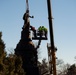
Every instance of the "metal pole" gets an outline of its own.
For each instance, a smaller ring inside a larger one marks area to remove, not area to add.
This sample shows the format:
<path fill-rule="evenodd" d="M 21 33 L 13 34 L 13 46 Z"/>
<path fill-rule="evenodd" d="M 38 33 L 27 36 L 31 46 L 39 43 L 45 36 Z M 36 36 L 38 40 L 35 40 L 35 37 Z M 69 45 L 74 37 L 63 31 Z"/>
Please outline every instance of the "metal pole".
<path fill-rule="evenodd" d="M 56 75 L 56 59 L 55 52 L 54 39 L 53 32 L 53 28 L 52 24 L 53 26 L 52 21 L 52 16 L 51 5 L 50 0 L 47 0 L 48 13 L 49 26 L 50 36 L 51 49 L 52 57 L 52 62 L 53 68 L 52 66 L 53 70 L 53 75 Z"/>

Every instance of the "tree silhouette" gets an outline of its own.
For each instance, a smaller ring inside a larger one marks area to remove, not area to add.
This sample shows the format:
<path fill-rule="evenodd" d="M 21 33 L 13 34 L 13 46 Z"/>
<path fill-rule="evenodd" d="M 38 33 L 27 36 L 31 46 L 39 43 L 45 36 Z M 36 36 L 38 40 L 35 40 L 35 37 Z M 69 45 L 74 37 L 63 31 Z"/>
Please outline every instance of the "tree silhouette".
<path fill-rule="evenodd" d="M 22 67 L 22 59 L 21 58 L 16 56 L 12 54 L 10 54 L 7 58 L 7 53 L 5 51 L 5 45 L 2 39 L 2 32 L 0 32 L 0 75 L 25 75 L 25 73 Z M 16 63 L 15 64 L 15 62 L 16 62 Z"/>

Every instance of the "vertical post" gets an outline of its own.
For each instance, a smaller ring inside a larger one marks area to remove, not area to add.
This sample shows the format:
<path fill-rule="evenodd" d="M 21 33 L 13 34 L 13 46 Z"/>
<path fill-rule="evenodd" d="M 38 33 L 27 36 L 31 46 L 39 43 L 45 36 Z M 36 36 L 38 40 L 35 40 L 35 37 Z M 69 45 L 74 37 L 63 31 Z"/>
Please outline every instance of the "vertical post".
<path fill-rule="evenodd" d="M 53 68 L 52 66 L 53 70 L 53 75 L 56 75 L 56 62 L 55 49 L 54 42 L 53 29 L 52 22 L 52 18 L 51 5 L 50 0 L 47 0 L 48 13 L 49 26 L 50 36 L 51 49 L 52 57 L 52 62 Z"/>

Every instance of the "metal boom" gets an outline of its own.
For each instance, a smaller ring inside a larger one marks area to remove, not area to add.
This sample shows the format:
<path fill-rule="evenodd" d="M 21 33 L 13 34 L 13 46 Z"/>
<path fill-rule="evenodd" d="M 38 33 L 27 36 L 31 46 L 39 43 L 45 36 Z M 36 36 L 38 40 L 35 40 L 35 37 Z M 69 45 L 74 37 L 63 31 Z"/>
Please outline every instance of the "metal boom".
<path fill-rule="evenodd" d="M 52 16 L 51 7 L 50 0 L 47 0 L 48 13 L 49 23 L 49 27 L 50 35 L 50 39 L 51 47 L 50 48 L 51 50 L 52 62 L 51 64 L 52 66 L 53 75 L 56 75 L 56 58 L 55 53 L 56 49 L 55 51 L 54 41 L 53 28 L 52 24 L 53 26 L 52 21 Z"/>

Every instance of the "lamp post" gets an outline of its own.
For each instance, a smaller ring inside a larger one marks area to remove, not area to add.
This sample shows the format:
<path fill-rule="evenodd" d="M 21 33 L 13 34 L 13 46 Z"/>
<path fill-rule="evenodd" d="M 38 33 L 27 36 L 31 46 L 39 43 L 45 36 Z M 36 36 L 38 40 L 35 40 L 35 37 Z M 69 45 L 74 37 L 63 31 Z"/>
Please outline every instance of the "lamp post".
<path fill-rule="evenodd" d="M 50 46 L 51 51 L 52 61 L 51 66 L 52 64 L 52 69 L 53 75 L 56 75 L 56 58 L 55 53 L 56 49 L 54 45 L 54 39 L 53 30 L 52 17 L 51 5 L 50 0 L 47 0 L 48 13 L 49 26 L 50 36 L 50 40 L 51 48 Z"/>

